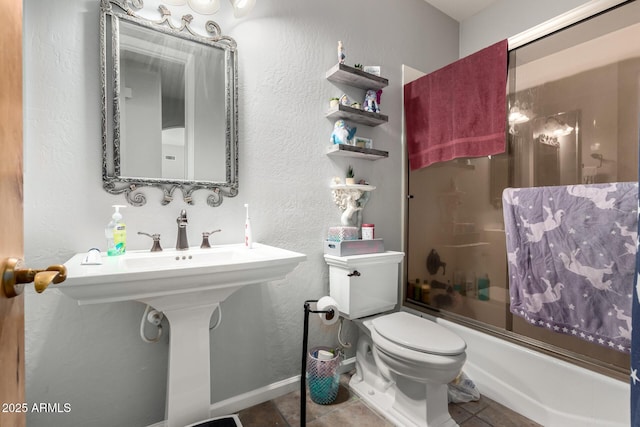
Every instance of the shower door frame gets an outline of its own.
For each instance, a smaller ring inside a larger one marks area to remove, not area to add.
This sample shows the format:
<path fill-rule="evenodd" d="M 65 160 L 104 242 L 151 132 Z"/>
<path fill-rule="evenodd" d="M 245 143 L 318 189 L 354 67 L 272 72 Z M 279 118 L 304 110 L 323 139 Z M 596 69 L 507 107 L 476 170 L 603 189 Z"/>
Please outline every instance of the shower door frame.
<path fill-rule="evenodd" d="M 402 269 L 402 285 L 399 290 L 401 306 L 455 322 L 462 325 L 503 339 L 602 374 L 623 381 L 628 381 L 629 369 L 623 369 L 603 362 L 599 360 L 558 347 L 511 331 L 513 327 L 513 317 L 509 310 L 508 301 L 505 305 L 505 329 L 500 328 L 471 318 L 447 311 L 442 311 L 433 307 L 415 304 L 407 300 L 405 294 L 408 281 L 408 257 L 404 257 Z M 626 3 L 631 3 L 636 0 L 603 0 L 598 2 L 590 2 L 566 12 L 552 19 L 535 26 L 508 39 L 509 52 L 510 51 L 578 23 L 621 6 Z M 403 165 L 403 177 L 402 188 L 405 198 L 402 208 L 402 246 L 408 255 L 409 211 L 409 202 L 412 196 L 409 192 L 409 168 L 405 124 L 403 119 L 402 125 Z M 403 86 L 425 74 L 415 69 L 403 65 Z"/>

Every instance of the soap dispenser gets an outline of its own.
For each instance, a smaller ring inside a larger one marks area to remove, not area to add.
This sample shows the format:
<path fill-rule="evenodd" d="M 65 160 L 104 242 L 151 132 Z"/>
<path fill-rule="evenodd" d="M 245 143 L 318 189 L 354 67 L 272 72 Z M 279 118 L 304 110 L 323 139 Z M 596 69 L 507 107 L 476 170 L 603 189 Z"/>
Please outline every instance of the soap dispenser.
<path fill-rule="evenodd" d="M 126 227 L 122 219 L 122 215 L 119 211 L 120 208 L 124 208 L 127 206 L 121 205 L 113 205 L 115 211 L 112 216 L 112 220 L 107 225 L 105 229 L 105 236 L 107 239 L 107 252 L 108 256 L 115 256 L 124 254 L 126 251 Z"/>

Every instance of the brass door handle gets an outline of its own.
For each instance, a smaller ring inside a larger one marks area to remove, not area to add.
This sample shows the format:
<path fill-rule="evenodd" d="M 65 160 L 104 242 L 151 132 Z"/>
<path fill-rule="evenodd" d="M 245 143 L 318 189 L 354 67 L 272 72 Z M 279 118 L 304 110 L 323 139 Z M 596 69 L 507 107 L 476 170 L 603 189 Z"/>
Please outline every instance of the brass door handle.
<path fill-rule="evenodd" d="M 60 283 L 66 279 L 67 271 L 65 265 L 53 265 L 44 270 L 28 269 L 22 267 L 22 260 L 15 258 L 7 258 L 2 261 L 2 273 L 1 277 L 2 285 L 5 294 L 9 299 L 24 293 L 24 284 L 34 282 L 36 292 L 41 293 L 52 283 L 56 284 Z"/>

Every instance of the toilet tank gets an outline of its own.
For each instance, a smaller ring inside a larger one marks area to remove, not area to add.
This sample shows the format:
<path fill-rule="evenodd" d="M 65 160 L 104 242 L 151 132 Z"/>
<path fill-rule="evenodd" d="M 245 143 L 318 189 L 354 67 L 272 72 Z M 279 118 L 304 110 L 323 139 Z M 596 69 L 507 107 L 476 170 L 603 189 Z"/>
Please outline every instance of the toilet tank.
<path fill-rule="evenodd" d="M 325 254 L 324 257 L 330 269 L 330 295 L 338 304 L 340 314 L 345 318 L 354 319 L 379 313 L 393 309 L 398 302 L 399 278 L 399 264 L 405 256 L 403 252 L 386 251 L 381 253 L 347 256 L 343 257 Z"/>

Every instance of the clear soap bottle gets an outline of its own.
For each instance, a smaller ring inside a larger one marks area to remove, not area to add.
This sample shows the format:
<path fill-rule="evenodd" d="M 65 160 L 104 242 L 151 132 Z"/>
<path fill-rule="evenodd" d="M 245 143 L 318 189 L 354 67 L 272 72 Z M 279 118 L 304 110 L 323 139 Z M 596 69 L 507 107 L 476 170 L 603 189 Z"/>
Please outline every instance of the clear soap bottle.
<path fill-rule="evenodd" d="M 120 208 L 124 208 L 127 206 L 121 205 L 113 205 L 115 211 L 112 216 L 112 219 L 105 228 L 105 236 L 107 240 L 107 252 L 108 256 L 112 256 L 123 255 L 126 251 L 126 226 L 122 220 L 122 215 L 119 211 Z"/>
<path fill-rule="evenodd" d="M 466 275 L 465 280 L 465 284 L 466 296 L 470 298 L 477 298 L 476 275 L 472 272 L 468 272 Z"/>

